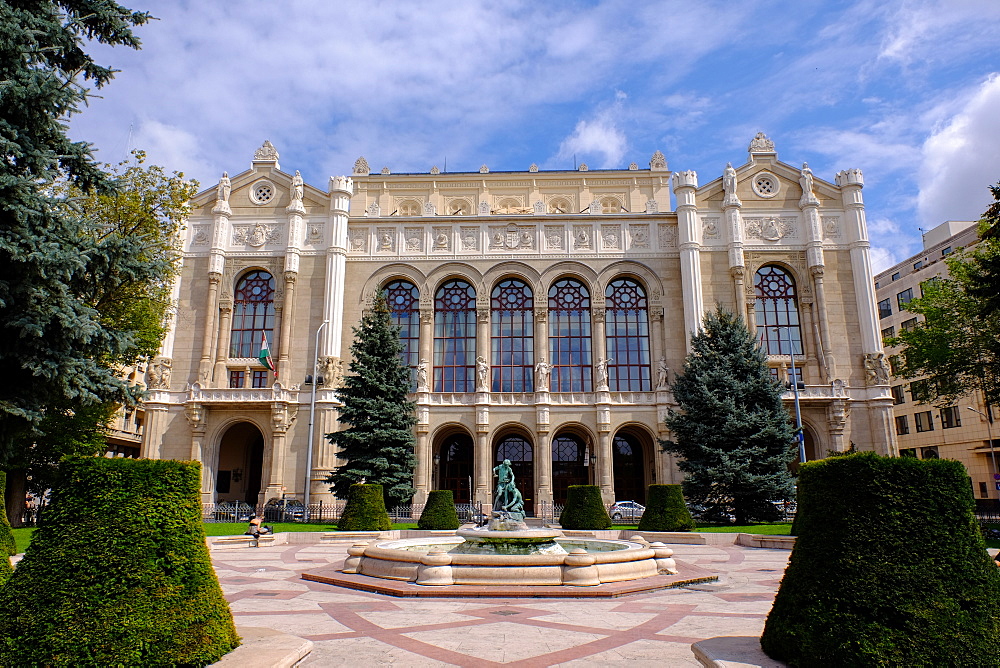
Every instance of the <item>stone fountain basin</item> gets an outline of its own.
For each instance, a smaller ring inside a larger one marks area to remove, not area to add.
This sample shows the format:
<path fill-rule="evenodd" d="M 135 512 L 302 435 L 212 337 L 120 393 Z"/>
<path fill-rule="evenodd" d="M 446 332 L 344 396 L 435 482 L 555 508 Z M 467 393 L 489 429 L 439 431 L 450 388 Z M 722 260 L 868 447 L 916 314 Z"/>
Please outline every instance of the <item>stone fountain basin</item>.
<path fill-rule="evenodd" d="M 342 572 L 427 585 L 562 585 L 591 586 L 655 576 L 662 572 L 675 572 L 672 551 L 664 546 L 648 546 L 631 541 L 613 540 L 556 538 L 555 542 L 569 554 L 470 554 L 453 551 L 465 542 L 464 538 L 457 536 L 453 538 L 432 537 L 390 541 L 374 545 L 358 544 L 351 548 Z"/>

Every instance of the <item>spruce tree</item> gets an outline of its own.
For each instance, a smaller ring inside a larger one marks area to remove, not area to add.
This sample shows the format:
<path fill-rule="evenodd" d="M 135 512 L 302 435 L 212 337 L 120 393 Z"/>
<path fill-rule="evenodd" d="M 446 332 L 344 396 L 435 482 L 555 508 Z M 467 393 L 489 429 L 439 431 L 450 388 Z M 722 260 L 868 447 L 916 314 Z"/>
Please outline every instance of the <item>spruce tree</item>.
<path fill-rule="evenodd" d="M 384 296 L 380 295 L 369 313 L 364 315 L 359 327 L 354 328 L 355 339 L 351 346 L 352 360 L 346 377 L 338 393 L 343 404 L 337 420 L 348 428 L 328 434 L 327 438 L 338 448 L 338 455 L 345 463 L 335 469 L 326 481 L 332 483 L 331 490 L 340 498 L 347 498 L 352 485 L 364 482 L 382 485 L 387 507 L 392 507 L 410 501 L 414 492 L 412 481 L 416 461 L 414 453 L 415 441 L 413 433 L 415 404 L 406 398 L 410 390 L 410 371 L 402 362 L 398 327 L 393 326 Z"/>
<path fill-rule="evenodd" d="M 684 495 L 689 503 L 702 509 L 702 517 L 709 519 L 734 515 L 737 524 L 777 518 L 777 511 L 772 502 L 793 497 L 793 485 L 788 465 L 794 457 L 794 434 L 788 413 L 782 404 L 780 387 L 769 374 L 764 353 L 752 337 L 742 319 L 719 306 L 714 313 L 706 314 L 702 330 L 692 338 L 692 350 L 672 389 L 681 411 L 670 410 L 666 423 L 675 438 L 661 442 L 663 450 L 681 456 L 678 466 L 686 475 L 683 485 Z"/>

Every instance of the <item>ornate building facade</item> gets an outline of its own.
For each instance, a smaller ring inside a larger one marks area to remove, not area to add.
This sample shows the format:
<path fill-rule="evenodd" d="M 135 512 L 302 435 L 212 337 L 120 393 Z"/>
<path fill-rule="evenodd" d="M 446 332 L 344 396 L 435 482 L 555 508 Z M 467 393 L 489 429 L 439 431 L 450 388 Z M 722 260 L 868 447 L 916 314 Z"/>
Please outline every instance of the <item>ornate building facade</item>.
<path fill-rule="evenodd" d="M 352 330 L 380 291 L 386 294 L 401 337 L 417 404 L 415 502 L 421 503 L 430 489 L 453 489 L 457 502 L 491 502 L 491 470 L 498 460 L 511 459 L 528 507 L 562 502 L 570 484 L 599 484 L 606 500 L 644 499 L 646 485 L 681 481 L 675 462 L 658 447 L 673 400 L 669 387 L 705 311 L 719 303 L 744 315 L 768 351 L 769 364 L 777 380 L 789 381 L 794 357 L 808 459 L 851 446 L 895 455 L 892 408 L 878 327 L 859 169 L 842 171 L 830 182 L 778 160 L 773 143 L 761 133 L 750 143 L 748 161 L 701 185 L 694 171 L 671 172 L 659 151 L 644 169 L 602 170 L 500 172 L 393 174 L 386 168 L 374 173 L 363 158 L 322 191 L 279 169 L 277 152 L 268 141 L 257 151 L 249 169 L 196 196 L 185 233 L 183 271 L 175 287 L 176 317 L 159 356 L 149 365 L 143 457 L 202 460 L 204 501 L 302 496 L 308 483 L 312 502 L 333 499 L 323 479 L 337 464 L 337 454 L 322 435 L 338 429 L 336 388 L 347 367 Z M 257 358 L 265 337 L 276 364 L 276 377 Z M 321 380 L 315 387 L 306 384 L 316 362 Z"/>

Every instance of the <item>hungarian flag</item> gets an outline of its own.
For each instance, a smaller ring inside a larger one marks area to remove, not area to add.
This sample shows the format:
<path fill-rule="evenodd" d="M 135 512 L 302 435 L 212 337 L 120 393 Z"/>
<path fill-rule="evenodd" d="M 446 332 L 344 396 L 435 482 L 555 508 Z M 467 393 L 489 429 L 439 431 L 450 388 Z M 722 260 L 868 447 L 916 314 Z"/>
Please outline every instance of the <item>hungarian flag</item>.
<path fill-rule="evenodd" d="M 262 333 L 262 341 L 259 356 L 259 361 L 270 370 L 274 372 L 275 377 L 277 377 L 277 373 L 275 367 L 269 348 L 268 342 L 266 337 L 266 333 Z"/>

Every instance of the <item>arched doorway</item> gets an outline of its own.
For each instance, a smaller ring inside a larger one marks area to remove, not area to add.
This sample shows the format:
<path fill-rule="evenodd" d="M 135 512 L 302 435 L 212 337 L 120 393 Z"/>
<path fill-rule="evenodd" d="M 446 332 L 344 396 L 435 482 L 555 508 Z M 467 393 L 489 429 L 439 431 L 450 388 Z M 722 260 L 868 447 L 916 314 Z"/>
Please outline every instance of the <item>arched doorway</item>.
<path fill-rule="evenodd" d="M 511 461 L 515 484 L 522 494 L 526 514 L 531 515 L 534 510 L 533 504 L 535 489 L 533 463 L 533 447 L 523 436 L 512 434 L 500 439 L 495 451 L 494 466 L 506 459 Z"/>
<path fill-rule="evenodd" d="M 442 441 L 434 457 L 436 489 L 452 490 L 455 503 L 471 503 L 470 483 L 473 472 L 473 457 L 474 449 L 472 437 L 460 431 L 446 436 Z"/>
<path fill-rule="evenodd" d="M 615 501 L 634 500 L 641 504 L 645 503 L 646 486 L 645 482 L 644 449 L 642 442 L 634 435 L 629 433 L 620 433 L 615 436 L 612 446 Z"/>
<path fill-rule="evenodd" d="M 590 483 L 588 471 L 587 450 L 584 440 L 574 434 L 564 432 L 555 437 L 552 441 L 552 490 L 554 504 L 565 504 L 569 485 L 585 485 Z"/>
<path fill-rule="evenodd" d="M 242 501 L 256 507 L 258 503 L 261 490 L 264 438 L 260 430 L 253 423 L 241 422 L 230 427 L 224 434 L 220 442 L 218 462 L 216 468 L 216 502 Z"/>

